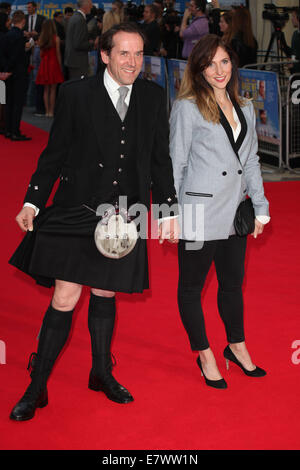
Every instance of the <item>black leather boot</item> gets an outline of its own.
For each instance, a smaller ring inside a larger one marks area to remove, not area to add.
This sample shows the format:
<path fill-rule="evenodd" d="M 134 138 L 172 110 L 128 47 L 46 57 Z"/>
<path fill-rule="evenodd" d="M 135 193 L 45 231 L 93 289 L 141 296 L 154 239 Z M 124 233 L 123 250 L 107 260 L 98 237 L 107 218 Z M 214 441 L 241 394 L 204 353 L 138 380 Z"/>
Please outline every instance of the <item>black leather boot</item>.
<path fill-rule="evenodd" d="M 48 394 L 46 385 L 47 379 L 47 375 L 50 373 L 52 364 L 48 361 L 48 368 L 46 368 L 46 364 L 44 364 L 44 372 L 38 374 L 36 367 L 37 357 L 37 353 L 32 353 L 30 357 L 28 366 L 28 370 L 32 369 L 31 375 L 32 381 L 25 393 L 21 399 L 16 405 L 13 409 L 10 415 L 10 419 L 18 421 L 23 421 L 28 420 L 33 418 L 36 410 L 36 408 L 41 408 L 45 407 L 48 403 Z"/>
<path fill-rule="evenodd" d="M 88 387 L 92 390 L 97 391 L 101 391 L 111 400 L 117 403 L 126 404 L 133 401 L 133 397 L 127 389 L 116 381 L 112 374 L 113 362 L 112 364 L 110 348 L 115 320 L 115 297 L 108 298 L 91 295 L 89 306 L 88 325 L 91 337 L 92 353 L 92 368 L 90 372 Z"/>
<path fill-rule="evenodd" d="M 10 415 L 10 419 L 17 421 L 23 421 L 31 419 L 34 417 L 36 409 L 45 407 L 48 403 L 48 396 L 46 384 L 56 359 L 61 351 L 68 337 L 72 321 L 72 317 L 73 311 L 65 312 L 56 310 L 50 305 L 45 315 L 41 329 L 37 353 L 32 353 L 29 362 L 28 369 L 32 368 L 30 376 L 32 380 L 24 395 L 14 407 Z"/>

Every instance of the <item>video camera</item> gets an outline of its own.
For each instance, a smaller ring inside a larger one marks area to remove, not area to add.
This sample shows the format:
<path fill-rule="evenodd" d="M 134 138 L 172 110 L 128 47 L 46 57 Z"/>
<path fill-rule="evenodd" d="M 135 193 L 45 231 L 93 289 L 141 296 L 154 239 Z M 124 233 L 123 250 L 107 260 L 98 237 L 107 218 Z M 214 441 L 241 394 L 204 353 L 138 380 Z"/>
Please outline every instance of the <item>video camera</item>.
<path fill-rule="evenodd" d="M 276 5 L 272 4 L 264 4 L 264 10 L 262 13 L 262 18 L 265 19 L 270 20 L 273 24 L 276 29 L 281 29 L 289 19 L 289 14 L 293 9 L 293 7 L 281 7 L 283 6 L 277 7 Z"/>

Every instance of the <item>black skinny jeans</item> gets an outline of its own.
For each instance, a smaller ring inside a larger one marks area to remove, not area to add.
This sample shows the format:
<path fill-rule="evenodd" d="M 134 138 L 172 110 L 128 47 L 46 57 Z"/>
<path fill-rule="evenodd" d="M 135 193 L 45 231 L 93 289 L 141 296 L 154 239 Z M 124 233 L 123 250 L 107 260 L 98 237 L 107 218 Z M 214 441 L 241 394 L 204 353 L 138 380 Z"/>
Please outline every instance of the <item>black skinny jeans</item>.
<path fill-rule="evenodd" d="M 188 335 L 192 351 L 199 351 L 209 348 L 209 343 L 206 335 L 204 317 L 201 302 L 201 295 L 210 266 L 214 262 L 215 264 L 218 282 L 218 307 L 220 315 L 224 323 L 228 342 L 235 343 L 244 341 L 243 301 L 242 286 L 244 275 L 244 266 L 247 237 L 232 236 L 225 240 L 206 241 L 201 249 L 195 250 L 185 249 L 186 243 L 191 247 L 191 242 L 180 240 L 178 247 L 179 273 L 178 296 L 178 305 L 182 321 Z"/>

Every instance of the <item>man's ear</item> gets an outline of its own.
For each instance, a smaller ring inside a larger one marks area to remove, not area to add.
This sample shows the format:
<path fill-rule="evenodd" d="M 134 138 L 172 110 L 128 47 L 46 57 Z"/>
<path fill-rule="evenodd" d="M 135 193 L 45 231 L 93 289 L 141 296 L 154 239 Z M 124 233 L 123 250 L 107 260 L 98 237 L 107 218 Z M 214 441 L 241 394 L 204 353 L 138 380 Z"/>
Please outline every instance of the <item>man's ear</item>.
<path fill-rule="evenodd" d="M 106 51 L 101 50 L 100 52 L 102 61 L 103 61 L 103 63 L 107 65 L 109 61 L 109 56 Z"/>

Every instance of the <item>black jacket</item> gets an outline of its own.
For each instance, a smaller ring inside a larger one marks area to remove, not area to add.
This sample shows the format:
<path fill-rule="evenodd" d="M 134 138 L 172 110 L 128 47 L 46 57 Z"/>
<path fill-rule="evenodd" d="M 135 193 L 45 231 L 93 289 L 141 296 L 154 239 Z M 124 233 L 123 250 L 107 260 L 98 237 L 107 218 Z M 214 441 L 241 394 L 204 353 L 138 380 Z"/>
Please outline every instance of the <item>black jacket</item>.
<path fill-rule="evenodd" d="M 3 41 L 3 46 L 5 65 L 5 72 L 11 72 L 14 78 L 22 78 L 26 76 L 27 72 L 27 63 L 25 49 L 25 39 L 23 33 L 23 31 L 16 27 L 12 27 L 5 35 Z"/>
<path fill-rule="evenodd" d="M 104 169 L 110 166 L 110 139 L 114 139 L 114 129 L 108 129 L 106 123 L 106 110 L 104 105 L 107 92 L 103 83 L 103 73 L 93 77 L 67 82 L 61 85 L 55 116 L 47 147 L 40 156 L 36 172 L 33 175 L 24 202 L 29 202 L 42 209 L 46 204 L 55 181 L 62 175 L 61 180 L 53 201 L 55 204 L 65 207 L 72 207 L 88 203 L 101 188 L 111 184 Z M 150 187 L 152 182 L 152 203 L 170 206 L 177 202 L 174 186 L 171 160 L 169 155 L 168 132 L 168 122 L 166 108 L 165 94 L 162 88 L 155 84 L 145 80 L 137 79 L 132 88 L 136 95 L 136 117 L 137 127 L 135 131 L 136 141 L 136 170 L 139 201 L 150 208 Z M 98 204 L 107 201 L 99 199 Z"/>

